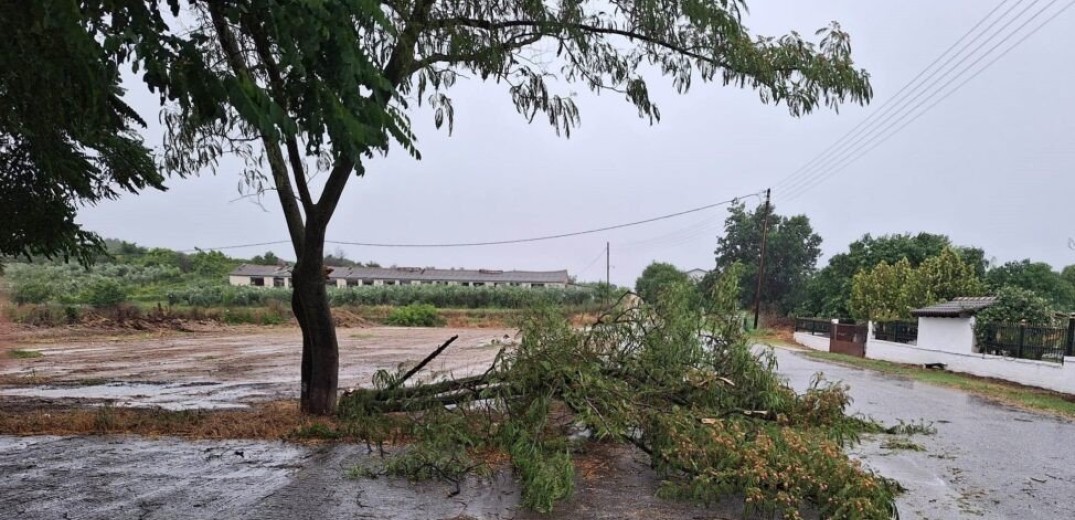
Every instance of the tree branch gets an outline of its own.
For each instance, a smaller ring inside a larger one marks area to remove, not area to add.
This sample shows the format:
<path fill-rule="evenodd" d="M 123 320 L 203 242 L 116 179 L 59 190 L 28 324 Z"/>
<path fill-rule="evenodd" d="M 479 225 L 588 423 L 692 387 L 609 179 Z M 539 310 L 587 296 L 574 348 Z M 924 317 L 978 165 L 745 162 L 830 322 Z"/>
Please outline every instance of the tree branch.
<path fill-rule="evenodd" d="M 264 34 L 259 26 L 247 15 L 243 17 L 246 28 L 253 40 L 255 46 L 255 50 L 267 73 L 269 86 L 274 97 L 282 106 L 284 112 L 290 114 L 290 108 L 287 104 L 287 99 L 282 77 L 278 65 L 271 52 Z M 308 214 L 313 210 L 313 202 L 306 178 L 306 171 L 295 136 L 285 136 L 283 140 L 288 153 L 288 158 L 304 211 Z"/>
<path fill-rule="evenodd" d="M 641 41 L 680 54 L 724 68 L 731 69 L 729 64 L 685 47 L 635 31 L 577 23 L 540 21 L 532 20 L 508 20 L 497 22 L 479 19 L 462 17 L 433 20 L 429 22 L 429 27 L 439 29 L 461 26 L 491 31 L 495 31 L 508 28 L 529 27 L 539 31 L 546 35 L 552 35 L 565 29 L 575 30 L 592 33 L 621 36 L 628 39 Z"/>
<path fill-rule="evenodd" d="M 296 254 L 300 255 L 305 240 L 303 216 L 295 199 L 295 195 L 278 144 L 269 135 L 262 135 L 262 141 L 264 146 L 290 235 Z M 245 76 L 252 79 L 252 75 L 242 58 L 239 47 L 232 34 L 227 21 L 221 11 L 221 4 L 214 2 L 207 2 L 208 10 L 218 39 L 229 67 L 236 76 Z"/>

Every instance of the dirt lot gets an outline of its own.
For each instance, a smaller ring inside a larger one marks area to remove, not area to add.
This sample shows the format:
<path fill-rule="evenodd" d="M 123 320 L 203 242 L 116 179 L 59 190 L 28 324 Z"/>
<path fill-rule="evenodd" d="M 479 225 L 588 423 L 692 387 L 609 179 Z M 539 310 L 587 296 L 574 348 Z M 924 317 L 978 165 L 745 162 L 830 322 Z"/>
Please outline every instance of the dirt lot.
<path fill-rule="evenodd" d="M 450 483 L 413 483 L 398 479 L 347 478 L 348 467 L 379 463 L 363 446 L 344 444 L 313 446 L 257 440 L 183 440 L 175 438 L 108 435 L 80 436 L 0 436 L 0 518 L 41 519 L 173 519 L 226 518 L 512 519 L 571 518 L 636 519 L 721 519 L 742 517 L 741 499 L 707 508 L 656 499 L 658 480 L 643 455 L 623 447 L 596 445 L 593 453 L 580 455 L 577 493 L 548 517 L 520 510 L 518 490 L 507 468 L 486 479 L 466 479 L 456 491 Z M 196 333 L 103 333 L 99 331 L 49 332 L 15 329 L 14 340 L 0 347 L 0 413 L 31 408 L 49 410 L 108 401 L 118 406 L 159 406 L 170 409 L 243 407 L 258 401 L 297 397 L 300 334 L 291 328 L 218 330 Z M 342 387 L 367 385 L 376 369 L 417 362 L 453 334 L 460 337 L 431 367 L 435 370 L 465 374 L 485 369 L 500 347 L 496 342 L 511 341 L 515 331 L 502 329 L 445 329 L 362 328 L 340 330 Z M 35 353 L 17 359 L 11 353 L 16 350 Z"/>
<path fill-rule="evenodd" d="M 153 405 L 171 409 L 236 407 L 255 401 L 297 397 L 301 336 L 296 328 L 229 328 L 197 333 L 158 332 L 105 334 L 92 331 L 76 331 L 58 335 L 29 330 L 19 331 L 0 351 L 0 398 L 76 399 L 92 402 L 110 401 L 118 405 Z M 452 335 L 459 335 L 453 346 L 431 364 L 427 370 L 464 375 L 487 368 L 503 342 L 513 342 L 515 331 L 504 329 L 390 328 L 389 327 L 338 329 L 340 348 L 340 387 L 368 386 L 376 369 L 393 369 L 401 363 L 415 364 Z"/>

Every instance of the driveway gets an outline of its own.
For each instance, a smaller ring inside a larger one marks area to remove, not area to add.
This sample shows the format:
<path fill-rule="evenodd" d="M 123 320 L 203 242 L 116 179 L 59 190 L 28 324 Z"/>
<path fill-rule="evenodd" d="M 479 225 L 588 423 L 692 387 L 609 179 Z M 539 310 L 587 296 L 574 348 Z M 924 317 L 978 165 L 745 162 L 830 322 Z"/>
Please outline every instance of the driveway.
<path fill-rule="evenodd" d="M 851 411 L 868 415 L 890 424 L 920 420 L 932 422 L 938 433 L 932 435 L 915 435 L 910 440 L 924 447 L 925 451 L 881 449 L 879 439 L 868 439 L 853 451 L 869 466 L 886 476 L 899 480 L 908 490 L 898 501 L 901 519 L 1046 519 L 1075 518 L 1075 422 L 1020 410 L 959 391 L 865 370 L 818 362 L 786 349 L 776 349 L 780 371 L 797 391 L 805 390 L 815 372 L 823 372 L 827 379 L 849 383 L 853 400 Z"/>

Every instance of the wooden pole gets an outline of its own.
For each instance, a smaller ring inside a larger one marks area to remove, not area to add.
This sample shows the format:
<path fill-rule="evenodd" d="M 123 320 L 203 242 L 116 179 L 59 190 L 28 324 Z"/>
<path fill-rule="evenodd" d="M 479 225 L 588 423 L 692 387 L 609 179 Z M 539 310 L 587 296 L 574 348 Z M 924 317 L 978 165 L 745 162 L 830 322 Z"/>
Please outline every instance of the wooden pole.
<path fill-rule="evenodd" d="M 606 306 L 610 305 L 611 297 L 610 270 L 610 243 L 606 241 Z"/>
<path fill-rule="evenodd" d="M 767 239 L 768 224 L 770 209 L 770 199 L 771 189 L 766 189 L 765 213 L 763 223 L 763 229 L 760 252 L 755 296 L 754 303 L 754 314 L 753 329 L 757 330 L 759 322 L 760 303 L 761 299 L 762 283 L 764 277 Z"/>

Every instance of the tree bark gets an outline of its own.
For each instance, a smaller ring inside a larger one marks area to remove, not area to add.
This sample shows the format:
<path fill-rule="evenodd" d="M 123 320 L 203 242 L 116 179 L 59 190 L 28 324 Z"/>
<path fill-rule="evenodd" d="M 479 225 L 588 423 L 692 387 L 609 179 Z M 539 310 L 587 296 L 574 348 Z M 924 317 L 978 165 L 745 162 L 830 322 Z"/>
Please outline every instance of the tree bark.
<path fill-rule="evenodd" d="M 312 414 L 326 415 L 335 413 L 338 395 L 338 372 L 339 362 L 338 343 L 328 299 L 323 261 L 324 255 L 325 225 L 317 219 L 308 217 L 303 247 L 292 273 L 293 290 L 292 297 L 292 308 L 302 332 L 303 342 L 302 350 L 300 403 L 302 411 Z"/>

